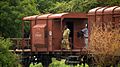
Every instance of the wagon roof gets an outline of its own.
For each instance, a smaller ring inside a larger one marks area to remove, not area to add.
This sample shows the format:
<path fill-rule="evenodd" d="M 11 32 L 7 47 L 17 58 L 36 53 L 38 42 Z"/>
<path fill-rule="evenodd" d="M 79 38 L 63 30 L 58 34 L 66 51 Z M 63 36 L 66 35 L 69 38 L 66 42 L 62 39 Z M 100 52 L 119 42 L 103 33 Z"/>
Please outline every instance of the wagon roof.
<path fill-rule="evenodd" d="M 86 13 L 61 13 L 59 14 L 53 14 L 48 17 L 49 19 L 62 18 L 86 18 Z"/>
<path fill-rule="evenodd" d="M 28 16 L 23 18 L 23 20 L 35 20 L 35 18 L 39 15 L 34 15 L 32 16 Z"/>
<path fill-rule="evenodd" d="M 41 15 L 36 15 L 24 17 L 23 20 L 29 20 L 42 19 L 47 19 L 49 15 L 52 15 L 50 14 L 45 14 Z"/>
<path fill-rule="evenodd" d="M 37 19 L 48 19 L 48 15 L 49 16 L 53 14 L 44 14 L 39 16 L 38 15 Z"/>
<path fill-rule="evenodd" d="M 86 13 L 61 13 L 57 14 L 49 14 L 37 15 L 25 17 L 24 16 L 23 20 L 29 20 L 42 19 L 49 19 L 62 18 L 86 18 L 86 16 L 87 18 Z"/>
<path fill-rule="evenodd" d="M 69 13 L 60 13 L 58 14 L 53 14 L 50 16 L 48 17 L 51 18 L 60 18 L 64 15 L 67 15 Z"/>
<path fill-rule="evenodd" d="M 95 15 L 98 14 L 96 15 L 101 14 L 120 14 L 120 7 L 119 6 L 107 7 L 109 6 L 105 7 L 100 7 L 94 8 L 90 10 L 89 9 L 88 15 Z"/>

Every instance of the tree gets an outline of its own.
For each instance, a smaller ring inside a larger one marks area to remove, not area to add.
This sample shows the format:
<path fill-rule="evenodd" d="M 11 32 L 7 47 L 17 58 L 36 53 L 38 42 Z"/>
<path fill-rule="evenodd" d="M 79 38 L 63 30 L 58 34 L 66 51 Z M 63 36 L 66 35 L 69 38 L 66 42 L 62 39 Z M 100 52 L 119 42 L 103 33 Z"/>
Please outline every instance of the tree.
<path fill-rule="evenodd" d="M 119 6 L 120 4 L 120 0 L 97 0 L 98 4 L 98 6 Z"/>
<path fill-rule="evenodd" d="M 65 4 L 71 0 L 37 0 L 37 8 L 39 9 L 40 13 L 44 13 L 42 14 L 47 13 L 57 13 L 64 12 L 65 9 L 64 8 L 68 7 L 65 5 Z M 65 6 L 66 6 L 67 7 L 65 7 Z"/>
<path fill-rule="evenodd" d="M 105 6 L 111 6 L 120 5 L 120 0 L 1 0 L 0 3 L 0 36 L 2 35 L 4 37 L 20 37 L 21 31 L 21 24 L 22 20 L 21 22 L 22 17 L 27 16 L 33 15 L 36 14 L 54 13 L 73 12 L 87 12 L 91 9 L 96 7 Z"/>
<path fill-rule="evenodd" d="M 38 6 L 39 4 L 38 9 L 41 11 L 39 12 L 47 13 L 51 12 L 49 13 L 54 13 L 69 12 L 87 12 L 91 9 L 96 7 L 105 6 L 112 6 L 119 5 L 120 4 L 120 0 L 55 0 L 57 1 L 53 0 L 39 0 Z"/>
<path fill-rule="evenodd" d="M 38 5 L 37 6 L 40 12 L 43 13 L 55 13 L 70 12 L 86 12 L 90 9 L 96 7 L 96 6 L 98 2 L 95 0 L 38 0 Z"/>
<path fill-rule="evenodd" d="M 3 1 L 5 0 L 1 1 L 0 2 L 0 14 L 1 12 L 0 16 L 1 20 L 0 18 L 0 33 L 1 33 L 3 37 L 20 37 L 21 31 L 21 23 L 22 17 L 36 14 L 39 14 L 39 12 L 36 8 L 36 1 L 34 0 L 11 0 L 13 1 L 9 0 Z"/>
<path fill-rule="evenodd" d="M 18 63 L 17 57 L 16 54 L 13 53 L 9 51 L 9 47 L 11 46 L 12 42 L 8 39 L 0 38 L 0 67 L 16 67 Z"/>

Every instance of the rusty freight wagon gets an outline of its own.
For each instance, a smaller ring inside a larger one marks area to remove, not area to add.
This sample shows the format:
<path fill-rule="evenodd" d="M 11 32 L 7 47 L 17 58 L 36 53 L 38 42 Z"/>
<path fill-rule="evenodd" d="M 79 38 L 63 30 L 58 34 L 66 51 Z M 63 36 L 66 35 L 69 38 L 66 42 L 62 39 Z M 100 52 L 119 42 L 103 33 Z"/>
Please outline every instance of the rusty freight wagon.
<path fill-rule="evenodd" d="M 86 63 L 90 66 L 94 61 L 94 53 L 91 51 L 89 51 L 91 47 L 92 46 L 96 46 L 98 47 L 93 47 L 93 49 L 98 49 L 100 42 L 100 45 L 103 44 L 104 40 L 106 41 L 106 43 L 112 44 L 117 43 L 118 46 L 120 41 L 118 37 L 117 38 L 111 37 L 115 39 L 113 41 L 111 38 L 107 38 L 110 39 L 108 40 L 103 39 L 108 37 L 104 33 L 107 32 L 112 32 L 111 34 L 117 35 L 120 36 L 120 7 L 116 6 L 113 7 L 99 7 L 89 10 L 88 14 L 84 13 L 67 13 L 51 14 L 35 15 L 33 16 L 23 17 L 22 30 L 22 35 L 23 35 L 22 39 L 17 39 L 19 40 L 13 39 L 13 40 L 16 44 L 14 45 L 18 45 L 22 46 L 18 49 L 18 47 L 15 49 L 14 49 L 16 53 L 22 54 L 22 62 L 26 67 L 32 62 L 42 62 L 43 66 L 46 67 L 52 62 L 50 58 L 54 57 L 59 60 L 63 58 L 67 58 L 65 63 L 72 64 L 70 63 L 75 64 L 79 63 L 80 64 L 81 62 Z M 63 30 L 65 25 L 67 25 L 70 30 L 69 40 L 70 44 L 70 49 L 62 49 L 61 45 L 62 43 Z M 84 38 L 79 38 L 80 34 L 79 33 L 85 26 L 86 23 L 88 23 L 88 32 L 89 30 L 88 37 L 88 48 L 85 48 L 85 43 Z M 29 21 L 30 23 L 30 31 L 29 38 L 24 38 L 24 32 L 25 34 L 24 27 L 26 23 L 25 21 Z M 70 58 L 74 58 L 76 60 L 72 60 L 72 62 L 69 61 L 71 61 Z M 120 57 L 119 53 L 118 55 L 117 53 L 117 58 Z M 102 35 L 101 36 L 97 36 L 98 34 Z M 73 61 L 76 61 L 76 63 L 73 63 Z M 106 51 L 109 50 L 108 48 Z M 117 42 L 114 41 L 117 40 Z M 110 47 L 110 45 L 107 46 Z M 102 50 L 104 48 L 103 46 Z M 96 50 L 96 51 L 100 52 L 97 50 Z M 80 60 L 83 59 L 83 61 Z M 94 67 L 94 66 L 95 65 L 91 66 Z M 99 33 L 103 33 L 103 34 L 102 34 Z M 115 60 L 118 61 L 120 60 Z M 98 32 L 95 32 L 96 31 Z M 109 42 L 110 41 L 112 42 Z M 27 47 L 29 48 L 26 48 Z"/>
<path fill-rule="evenodd" d="M 60 51 L 61 49 L 62 34 L 63 28 L 65 25 L 66 24 L 70 30 L 71 32 L 70 31 L 71 45 L 71 49 L 75 50 L 78 49 L 78 50 L 83 47 L 84 47 L 84 43 L 83 40 L 78 40 L 80 39 L 76 36 L 79 34 L 77 34 L 83 27 L 84 29 L 85 24 L 87 23 L 87 19 L 86 14 L 82 13 L 62 13 L 60 14 L 48 14 L 37 16 L 31 19 L 31 17 L 24 17 L 23 20 L 30 20 L 31 22 L 31 40 L 32 52 L 37 52 L 35 51 L 42 52 L 47 52 Z"/>
<path fill-rule="evenodd" d="M 14 51 L 19 52 L 23 52 L 23 56 L 24 56 L 23 60 L 24 64 L 26 64 L 25 66 L 29 65 L 30 62 L 42 62 L 43 66 L 47 67 L 51 62 L 51 58 L 54 57 L 56 57 L 58 59 L 65 58 L 69 56 L 78 58 L 78 64 L 79 62 L 81 57 L 82 59 L 83 54 L 85 55 L 87 51 L 84 49 L 85 45 L 84 38 L 79 38 L 79 34 L 78 33 L 84 28 L 86 23 L 88 22 L 87 15 L 86 13 L 61 13 L 59 14 L 49 14 L 37 15 L 25 17 L 23 17 L 22 30 L 23 38 L 21 39 L 22 45 L 21 49 L 17 49 Z M 68 50 L 66 49 L 62 49 L 61 46 L 62 37 L 63 33 L 62 32 L 65 25 L 67 25 L 70 30 L 69 40 L 70 42 L 70 48 L 72 48 Z M 30 23 L 30 31 L 29 38 L 24 38 L 24 36 L 25 30 L 24 32 L 25 21 L 29 21 Z M 28 47 L 29 45 L 29 48 L 25 48 Z M 37 60 L 34 59 L 37 58 Z M 27 42 L 27 46 L 26 44 Z"/>
<path fill-rule="evenodd" d="M 105 55 L 104 54 L 108 55 L 103 57 L 105 58 L 103 59 L 102 60 L 105 63 L 103 64 L 114 65 L 114 67 L 117 67 L 117 65 L 120 60 L 120 7 L 118 6 L 114 6 L 112 7 L 99 7 L 92 9 L 88 12 L 88 18 L 89 22 L 88 20 L 89 26 L 89 47 L 93 47 L 92 48 L 91 50 L 95 50 L 94 53 Z M 98 58 L 101 60 L 101 58 L 101 57 Z M 98 61 L 100 62 L 102 62 L 100 61 Z"/>

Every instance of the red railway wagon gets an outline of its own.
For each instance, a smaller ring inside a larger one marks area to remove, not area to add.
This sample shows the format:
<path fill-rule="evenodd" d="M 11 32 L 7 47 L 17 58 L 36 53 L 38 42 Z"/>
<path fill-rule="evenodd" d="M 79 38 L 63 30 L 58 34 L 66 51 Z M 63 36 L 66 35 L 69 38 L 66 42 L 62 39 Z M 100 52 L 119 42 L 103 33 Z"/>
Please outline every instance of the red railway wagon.
<path fill-rule="evenodd" d="M 65 58 L 67 57 L 79 59 L 78 62 L 79 60 L 81 64 L 81 58 L 84 59 L 82 62 L 87 63 L 90 65 L 94 61 L 92 55 L 91 57 L 91 53 L 89 53 L 88 49 L 83 49 L 85 45 L 84 40 L 83 38 L 79 38 L 78 36 L 78 32 L 84 28 L 86 23 L 88 23 L 88 30 L 89 32 L 88 43 L 90 47 L 90 36 L 93 32 L 90 31 L 93 29 L 93 30 L 96 29 L 91 27 L 93 27 L 93 24 L 99 25 L 103 26 L 100 24 L 106 24 L 110 22 L 111 22 L 116 26 L 119 28 L 120 24 L 120 7 L 116 6 L 113 7 L 99 7 L 92 9 L 87 13 L 89 14 L 83 13 L 69 13 L 51 14 L 37 15 L 25 17 L 24 16 L 23 21 L 31 21 L 30 22 L 30 38 L 24 38 L 24 25 L 25 23 L 23 22 L 22 26 L 23 38 L 18 40 L 22 42 L 22 50 L 14 50 L 19 53 L 22 52 L 22 53 L 25 58 L 23 58 L 23 63 L 26 64 L 28 64 L 24 66 L 27 67 L 30 63 L 31 62 L 42 62 L 42 63 L 44 67 L 48 67 L 49 63 L 51 63 L 51 58 L 54 57 L 58 59 Z M 71 49 L 69 50 L 63 50 L 61 47 L 62 35 L 63 27 L 66 25 L 66 23 L 71 32 L 70 33 L 70 43 Z M 25 50 L 26 43 L 27 43 L 30 42 L 29 44 L 30 48 L 26 49 Z M 94 67 L 94 66 L 95 65 L 91 66 Z M 15 42 L 17 42 L 16 40 Z M 75 59 L 74 61 L 76 61 Z M 86 16 L 87 15 L 89 16 Z"/>
<path fill-rule="evenodd" d="M 109 6 L 105 7 L 99 7 L 89 10 L 88 14 L 88 18 L 89 22 L 88 20 L 89 26 L 89 38 L 90 38 L 92 39 L 90 39 L 89 40 L 89 46 L 91 46 L 91 44 L 90 43 L 94 40 L 91 38 L 92 37 L 90 36 L 94 37 L 100 34 L 102 31 L 102 33 L 107 32 L 105 31 L 115 33 L 115 35 L 118 35 L 120 34 L 120 7 L 118 6 L 109 7 L 111 6 L 107 7 Z M 120 60 L 120 53 L 116 54 L 115 55 L 115 51 L 113 54 L 115 58 L 114 59 L 115 61 L 110 65 L 115 65 L 112 67 L 119 67 L 117 66 Z M 118 44 L 120 42 L 120 40 L 119 36 L 117 36 L 114 41 L 112 39 L 110 44 L 105 44 L 108 45 L 117 45 L 117 44 L 112 44 L 112 42 L 114 42 L 115 43 L 117 39 L 119 41 Z M 98 36 L 99 39 L 106 40 L 104 39 L 107 35 L 108 36 L 110 35 L 102 34 L 102 36 L 100 37 Z M 103 45 L 102 42 L 98 41 L 96 42 L 100 42 L 98 43 L 99 46 L 99 43 L 101 43 L 101 45 Z M 95 33 L 96 33 L 98 34 L 95 35 L 91 35 Z M 113 38 L 116 36 L 111 36 L 111 38 Z M 96 30 L 96 28 L 99 30 L 95 31 L 93 30 Z M 105 36 L 104 38 L 100 38 L 103 36 Z M 114 49 L 110 47 L 109 47 L 109 49 Z M 120 48 L 119 46 L 116 48 Z M 118 31 L 119 31 L 119 32 L 115 32 Z M 99 31 L 100 33 L 98 33 Z M 117 53 L 117 50 L 116 51 Z M 119 53 L 119 50 L 118 51 Z"/>
<path fill-rule="evenodd" d="M 85 13 L 62 13 L 60 14 L 48 14 L 42 15 L 38 16 L 40 15 L 25 17 L 24 16 L 23 20 L 27 20 L 31 21 L 31 32 L 30 30 L 31 35 L 31 39 L 32 51 L 34 52 L 36 51 L 41 52 L 45 51 L 43 52 L 49 52 L 54 51 L 61 50 L 61 49 L 62 33 L 64 25 L 67 24 L 67 25 L 71 32 L 70 31 L 71 45 L 71 49 L 74 50 L 79 49 L 83 47 L 84 47 L 85 43 L 84 45 L 84 39 L 78 39 L 80 38 L 76 36 L 79 34 L 77 34 L 80 30 L 84 28 L 86 23 L 87 23 L 87 18 Z"/>
<path fill-rule="evenodd" d="M 28 52 L 26 49 L 24 49 L 26 45 L 25 41 L 26 42 L 24 38 L 23 37 L 22 39 L 22 48 L 24 52 L 26 51 L 27 56 L 27 60 L 31 59 L 33 59 L 28 56 L 31 55 L 31 57 L 35 58 L 35 57 L 39 60 L 35 60 L 41 62 L 42 62 L 43 66 L 46 66 L 47 67 L 50 62 L 51 62 L 51 58 L 54 57 L 58 58 L 60 59 L 64 57 L 65 58 L 70 55 L 74 55 L 72 56 L 75 57 L 79 54 L 79 56 L 77 57 L 80 61 L 80 57 L 81 57 L 84 55 L 80 53 L 83 52 L 85 55 L 86 50 L 84 49 L 83 49 L 85 45 L 84 40 L 84 38 L 79 38 L 78 35 L 79 35 L 78 32 L 80 32 L 84 27 L 85 29 L 85 25 L 88 21 L 86 14 L 87 15 L 86 13 L 62 13 L 58 14 L 49 14 L 37 15 L 25 17 L 23 19 L 23 29 L 22 27 L 23 36 L 24 37 L 24 23 L 25 25 L 24 21 L 30 21 L 30 42 L 31 50 L 30 48 Z M 71 31 L 69 36 L 70 38 L 70 45 L 71 49 L 69 50 L 64 50 L 61 48 L 62 34 L 63 28 L 66 24 L 70 30 Z"/>

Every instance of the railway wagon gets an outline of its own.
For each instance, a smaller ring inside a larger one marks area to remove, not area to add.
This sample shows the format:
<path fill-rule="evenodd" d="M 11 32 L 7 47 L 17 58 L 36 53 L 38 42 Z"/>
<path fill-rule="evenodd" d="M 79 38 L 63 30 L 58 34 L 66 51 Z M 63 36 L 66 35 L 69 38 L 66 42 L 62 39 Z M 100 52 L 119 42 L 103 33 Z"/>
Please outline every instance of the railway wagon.
<path fill-rule="evenodd" d="M 83 40 L 85 39 L 81 39 L 81 41 L 78 36 L 78 32 L 80 32 L 80 30 L 84 28 L 86 23 L 87 23 L 87 18 L 85 13 L 62 13 L 60 14 L 48 14 L 37 16 L 31 19 L 31 17 L 24 17 L 23 20 L 30 20 L 31 22 L 31 27 L 30 25 L 31 29 L 30 33 L 31 35 L 31 40 L 32 52 L 37 52 L 35 51 L 42 52 L 47 52 L 45 51 L 50 52 L 56 51 L 59 50 L 57 51 L 61 50 L 61 46 L 62 36 L 63 32 L 62 34 L 63 28 L 66 24 L 70 30 L 71 31 L 69 36 L 71 40 L 70 41 L 71 48 L 72 50 L 76 49 L 80 49 L 80 48 L 84 47 L 84 42 Z"/>
<path fill-rule="evenodd" d="M 112 7 L 109 6 L 105 7 L 99 7 L 89 10 L 88 14 L 89 32 L 89 47 L 96 46 L 92 48 L 96 50 L 94 51 L 100 54 L 101 52 L 105 52 L 103 53 L 107 52 L 106 54 L 110 56 L 108 60 L 107 58 L 104 62 L 104 63 L 108 64 L 108 67 L 110 67 L 109 64 L 114 65 L 113 67 L 118 67 L 117 64 L 119 63 L 120 59 L 120 52 L 119 54 L 120 50 L 119 51 L 120 47 L 120 37 L 119 39 L 120 33 L 120 7 L 118 6 L 114 6 Z M 114 61 L 111 62 L 113 63 L 106 63 L 108 61 L 112 61 L 110 60 L 111 58 L 111 54 L 112 56 Z M 99 46 L 103 46 L 102 48 Z M 113 50 L 115 49 L 115 51 L 111 51 Z M 113 36 L 114 35 L 116 36 Z"/>
<path fill-rule="evenodd" d="M 87 15 L 86 13 L 62 13 L 58 14 L 48 14 L 38 15 L 23 17 L 22 30 L 22 31 L 23 38 L 18 40 L 21 44 L 21 48 L 20 49 L 16 49 L 14 50 L 18 53 L 22 52 L 22 60 L 25 66 L 29 65 L 31 61 L 32 62 L 42 62 L 42 63 L 44 67 L 48 67 L 49 63 L 51 63 L 51 58 L 54 57 L 58 59 L 59 60 L 63 58 L 65 59 L 69 57 L 76 58 L 77 62 L 78 63 L 73 63 L 75 64 L 80 63 L 81 58 L 85 55 L 87 54 L 87 49 L 84 48 L 85 46 L 84 38 L 79 38 L 79 33 L 84 27 L 85 29 L 85 24 L 89 23 L 88 22 Z M 62 32 L 65 25 L 67 25 L 67 26 L 70 30 L 69 40 L 70 44 L 70 49 L 62 49 L 61 44 L 62 44 L 61 40 L 62 41 L 63 32 Z M 25 25 L 25 21 L 29 21 L 30 23 L 30 31 L 29 38 L 24 38 L 25 31 L 24 30 Z M 69 63 L 71 64 L 72 63 L 68 61 L 68 63 Z M 77 60 L 78 58 L 80 60 Z M 25 48 L 28 47 L 30 48 Z M 13 40 L 15 40 L 14 38 Z"/>
<path fill-rule="evenodd" d="M 83 13 L 69 13 L 51 14 L 37 15 L 25 17 L 23 19 L 22 30 L 23 34 L 23 38 L 18 40 L 20 41 L 22 47 L 19 49 L 14 50 L 18 53 L 22 54 L 23 58 L 22 60 L 26 67 L 31 63 L 29 62 L 42 62 L 42 63 L 44 67 L 48 67 L 48 66 L 51 62 L 51 58 L 54 57 L 58 59 L 59 60 L 62 58 L 76 58 L 81 62 L 77 62 L 80 63 L 82 62 L 81 59 L 84 59 L 84 62 L 88 63 L 88 65 L 92 58 L 91 54 L 88 49 L 84 48 L 85 45 L 84 38 L 80 38 L 77 36 L 79 36 L 78 32 L 84 28 L 86 23 L 88 23 L 89 36 L 88 38 L 89 48 L 91 45 L 91 38 L 90 38 L 93 33 L 93 32 L 91 31 L 96 29 L 93 24 L 94 24 L 99 27 L 101 27 L 104 31 L 105 27 L 103 26 L 109 24 L 111 21 L 113 26 L 109 27 L 115 29 L 117 28 L 119 32 L 120 22 L 120 7 L 116 6 L 112 7 L 99 7 L 92 9 L 87 13 L 89 14 Z M 62 34 L 63 28 L 66 24 L 67 25 L 71 32 L 69 38 L 70 36 L 69 42 L 70 40 L 70 45 L 71 49 L 69 50 L 63 49 L 61 48 Z M 30 21 L 30 34 L 29 38 L 24 38 L 24 28 L 25 22 L 23 21 Z M 26 49 L 26 48 L 24 47 L 29 46 L 25 44 L 29 44 L 30 47 Z M 18 43 L 18 41 L 14 41 L 17 43 Z M 120 33 L 115 33 L 118 34 Z M 15 40 L 17 39 L 12 39 Z M 19 43 L 18 45 L 20 45 Z M 74 61 L 76 61 L 75 59 Z M 20 50 L 21 49 L 23 50 Z"/>

